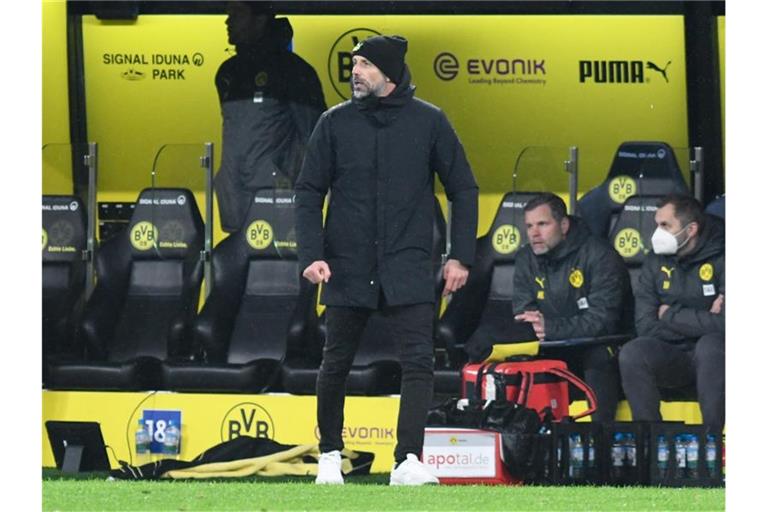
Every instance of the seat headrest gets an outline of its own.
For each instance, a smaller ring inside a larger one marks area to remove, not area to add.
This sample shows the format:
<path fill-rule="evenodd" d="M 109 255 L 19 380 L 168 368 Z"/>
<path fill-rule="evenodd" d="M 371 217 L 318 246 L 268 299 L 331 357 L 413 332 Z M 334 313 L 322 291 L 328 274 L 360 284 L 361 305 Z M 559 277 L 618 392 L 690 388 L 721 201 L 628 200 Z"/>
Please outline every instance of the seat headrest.
<path fill-rule="evenodd" d="M 625 200 L 633 195 L 663 195 L 673 192 L 688 193 L 688 187 L 683 177 L 674 152 L 670 146 L 663 142 L 624 142 L 618 147 L 605 182 L 609 196 L 613 204 L 613 211 L 619 211 Z"/>
<path fill-rule="evenodd" d="M 42 195 L 42 202 L 42 253 L 43 262 L 70 262 L 82 259 L 82 251 L 87 248 L 87 225 L 85 208 L 80 198 L 74 196 Z"/>
<path fill-rule="evenodd" d="M 194 196 L 188 189 L 174 188 L 146 188 L 140 194 L 130 221 L 128 233 L 133 259 L 183 259 L 192 251 L 199 252 L 203 244 L 204 229 L 202 219 Z"/>
<path fill-rule="evenodd" d="M 725 218 L 725 194 L 717 197 L 706 206 L 705 212 L 709 214 L 720 218 L 724 220 Z"/>
<path fill-rule="evenodd" d="M 652 251 L 651 238 L 656 228 L 655 217 L 658 203 L 662 196 L 634 196 L 626 200 L 609 237 L 614 247 L 628 265 L 637 266 L 642 264 L 647 254 Z"/>
<path fill-rule="evenodd" d="M 261 189 L 255 193 L 250 206 L 240 230 L 230 236 L 240 237 L 246 248 L 250 257 L 265 258 L 296 259 L 297 255 L 297 247 L 295 227 L 295 192 L 290 189 Z"/>
<path fill-rule="evenodd" d="M 510 192 L 504 195 L 488 234 L 491 238 L 491 245 L 493 249 L 494 261 L 501 262 L 511 262 L 515 260 L 518 251 L 527 241 L 527 235 L 524 218 L 524 206 L 532 199 L 541 194 L 537 192 Z"/>

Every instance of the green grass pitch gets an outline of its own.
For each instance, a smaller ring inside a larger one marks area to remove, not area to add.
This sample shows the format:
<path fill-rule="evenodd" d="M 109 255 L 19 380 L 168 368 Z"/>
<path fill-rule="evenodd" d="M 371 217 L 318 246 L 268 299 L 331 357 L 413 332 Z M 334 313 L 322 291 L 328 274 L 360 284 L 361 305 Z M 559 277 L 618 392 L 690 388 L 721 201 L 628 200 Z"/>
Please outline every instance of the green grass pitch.
<path fill-rule="evenodd" d="M 92 475 L 74 479 L 48 473 L 43 475 L 42 490 L 44 511 L 95 510 L 105 511 L 123 510 L 193 511 L 198 510 L 392 510 L 480 511 L 501 510 L 569 511 L 590 510 L 640 510 L 691 511 L 725 510 L 725 489 L 628 487 L 466 486 L 388 487 L 388 475 L 349 478 L 345 486 L 315 486 L 310 478 L 257 479 L 204 481 L 106 481 L 106 475 Z"/>

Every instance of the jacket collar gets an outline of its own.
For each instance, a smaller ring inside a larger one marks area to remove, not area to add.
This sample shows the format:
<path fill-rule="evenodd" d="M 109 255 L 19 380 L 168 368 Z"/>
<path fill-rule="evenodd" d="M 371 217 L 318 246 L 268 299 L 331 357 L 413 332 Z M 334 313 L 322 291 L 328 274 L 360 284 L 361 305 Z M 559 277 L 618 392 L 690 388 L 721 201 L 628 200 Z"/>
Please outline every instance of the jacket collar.
<path fill-rule="evenodd" d="M 414 96 L 415 92 L 415 86 L 411 84 L 411 75 L 408 67 L 406 64 L 404 71 L 402 80 L 388 96 L 381 97 L 370 95 L 364 98 L 358 99 L 353 97 L 352 100 L 359 110 L 380 125 L 387 125 L 395 119 L 397 111 L 403 106 L 410 102 Z"/>
<path fill-rule="evenodd" d="M 720 218 L 709 215 L 705 215 L 705 219 L 695 247 L 692 252 L 681 256 L 672 256 L 681 264 L 695 264 L 702 261 L 716 256 L 723 252 L 725 248 L 725 231 L 724 222 Z"/>
<path fill-rule="evenodd" d="M 540 260 L 551 261 L 556 261 L 565 258 L 581 246 L 591 234 L 585 223 L 579 218 L 574 216 L 568 215 L 570 226 L 568 232 L 563 240 L 553 249 L 544 254 L 536 257 Z"/>

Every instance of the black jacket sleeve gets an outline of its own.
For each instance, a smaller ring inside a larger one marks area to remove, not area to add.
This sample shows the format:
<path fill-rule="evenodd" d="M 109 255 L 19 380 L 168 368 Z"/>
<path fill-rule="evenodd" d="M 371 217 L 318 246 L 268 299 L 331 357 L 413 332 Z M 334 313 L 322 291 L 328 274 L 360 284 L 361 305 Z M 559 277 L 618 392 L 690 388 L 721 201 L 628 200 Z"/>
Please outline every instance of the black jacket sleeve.
<path fill-rule="evenodd" d="M 431 157 L 432 168 L 436 170 L 446 192 L 448 200 L 452 202 L 451 231 L 451 252 L 448 258 L 457 260 L 466 266 L 470 266 L 474 263 L 476 244 L 476 237 L 478 217 L 478 187 L 467 159 L 462 145 L 444 113 L 440 111 Z"/>
<path fill-rule="evenodd" d="M 658 319 L 658 312 L 661 302 L 655 288 L 654 274 L 658 271 L 658 263 L 655 258 L 649 257 L 643 264 L 635 292 L 635 324 L 638 336 L 650 336 L 667 342 L 683 341 L 686 337 L 672 329 L 666 324 Z"/>
<path fill-rule="evenodd" d="M 662 317 L 661 321 L 671 329 L 685 336 L 697 338 L 709 333 L 725 333 L 725 304 L 720 313 L 716 314 L 711 313 L 707 310 L 695 309 L 677 304 L 671 306 Z M 725 274 L 723 270 L 720 276 L 718 287 L 718 294 L 725 292 Z"/>
<path fill-rule="evenodd" d="M 325 113 L 320 118 L 310 138 L 301 171 L 295 187 L 297 208 L 296 228 L 297 232 L 299 267 L 301 272 L 313 262 L 324 258 L 324 243 L 322 210 L 325 197 L 331 182 L 334 165 L 332 138 L 329 115 Z"/>
<path fill-rule="evenodd" d="M 588 260 L 589 267 L 586 271 L 591 278 L 589 285 L 589 292 L 586 297 L 589 306 L 573 316 L 552 318 L 544 318 L 546 338 L 552 340 L 572 338 L 601 336 L 619 333 L 624 302 L 628 291 L 629 281 L 628 273 L 620 256 L 610 248 L 600 249 L 592 252 Z"/>
<path fill-rule="evenodd" d="M 535 311 L 539 310 L 538 304 L 536 298 L 537 290 L 532 270 L 532 254 L 526 249 L 521 249 L 521 253 L 518 253 L 513 284 L 512 302 L 514 315 L 527 311 Z"/>

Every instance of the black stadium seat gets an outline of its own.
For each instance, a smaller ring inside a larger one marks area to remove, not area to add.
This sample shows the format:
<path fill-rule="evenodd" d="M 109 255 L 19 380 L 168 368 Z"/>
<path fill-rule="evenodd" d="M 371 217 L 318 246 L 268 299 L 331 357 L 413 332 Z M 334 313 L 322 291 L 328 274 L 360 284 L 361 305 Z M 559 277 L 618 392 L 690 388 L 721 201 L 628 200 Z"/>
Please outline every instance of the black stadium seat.
<path fill-rule="evenodd" d="M 86 212 L 81 200 L 77 196 L 51 195 L 42 195 L 42 319 L 43 353 L 44 360 L 66 355 L 74 356 L 77 352 L 74 342 L 75 329 L 83 303 L 86 280 L 86 263 L 82 254 L 87 246 Z M 44 384 L 46 379 L 44 370 Z"/>
<path fill-rule="evenodd" d="M 447 348 L 451 366 L 443 372 L 446 386 L 453 387 L 457 394 L 460 390 L 460 368 L 468 359 L 463 347 L 471 336 L 503 330 L 506 323 L 512 321 L 512 295 L 516 256 L 518 251 L 527 241 L 523 210 L 526 203 L 540 193 L 511 192 L 504 195 L 487 235 L 478 238 L 476 260 L 471 270 L 465 287 L 456 292 L 438 324 L 437 333 L 437 343 Z"/>
<path fill-rule="evenodd" d="M 103 244 L 97 258 L 98 283 L 85 307 L 80 332 L 86 351 L 85 359 L 59 362 L 50 366 L 51 387 L 59 389 L 158 389 L 160 385 L 160 361 L 173 356 L 181 357 L 189 354 L 190 329 L 197 310 L 201 282 L 203 275 L 200 253 L 203 246 L 203 223 L 194 197 L 188 189 L 154 188 L 141 191 L 128 229 Z"/>
<path fill-rule="evenodd" d="M 279 382 L 281 364 L 289 353 L 303 354 L 316 343 L 317 329 L 316 301 L 317 287 L 300 278 L 296 253 L 294 191 L 263 189 L 256 194 L 240 230 L 229 235 L 213 251 L 213 290 L 195 323 L 195 346 L 203 348 L 203 361 L 189 362 L 169 361 L 163 364 L 164 385 L 167 389 L 193 391 L 259 392 L 274 388 Z"/>
<path fill-rule="evenodd" d="M 578 202 L 577 214 L 584 219 L 593 234 L 604 238 L 609 235 L 626 199 L 634 195 L 656 195 L 661 196 L 674 192 L 688 194 L 689 189 L 685 181 L 672 148 L 664 142 L 624 142 L 618 148 L 605 181 L 585 194 Z"/>
<path fill-rule="evenodd" d="M 720 218 L 724 220 L 725 218 L 725 194 L 717 197 L 710 202 L 705 208 L 705 212 L 709 214 Z"/>
<path fill-rule="evenodd" d="M 650 195 L 648 196 L 634 196 L 627 199 L 622 208 L 609 234 L 609 241 L 622 257 L 629 272 L 633 291 L 636 287 L 636 283 L 642 266 L 647 254 L 652 251 L 651 238 L 656 228 L 655 219 L 656 206 L 662 196 Z"/>
<path fill-rule="evenodd" d="M 395 344 L 390 337 L 386 318 L 376 311 L 370 317 L 348 376 L 346 385 L 347 393 L 351 395 L 374 395 L 399 393 L 400 368 Z M 282 369 L 282 381 L 285 391 L 298 395 L 316 394 L 316 382 L 322 357 L 322 352 L 325 336 L 325 314 L 320 320 L 319 342 L 314 348 L 302 354 L 296 354 L 287 359 Z"/>
<path fill-rule="evenodd" d="M 387 326 L 388 319 L 378 311 L 371 315 L 363 333 L 362 338 L 347 380 L 347 393 L 354 395 L 367 395 L 396 394 L 400 392 L 400 368 L 395 341 L 391 339 L 391 329 Z M 322 345 L 324 341 L 324 325 L 321 324 L 320 343 L 315 349 L 288 359 L 283 367 L 283 385 L 285 390 L 294 394 L 315 394 L 317 376 L 322 356 Z M 446 230 L 445 219 L 437 199 L 435 197 L 435 219 L 433 233 L 433 270 L 435 277 L 435 317 L 437 318 L 440 308 L 440 295 L 442 291 L 442 255 L 445 250 L 445 236 Z"/>

